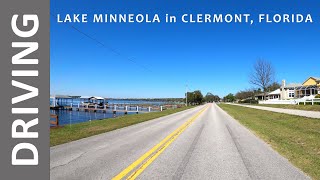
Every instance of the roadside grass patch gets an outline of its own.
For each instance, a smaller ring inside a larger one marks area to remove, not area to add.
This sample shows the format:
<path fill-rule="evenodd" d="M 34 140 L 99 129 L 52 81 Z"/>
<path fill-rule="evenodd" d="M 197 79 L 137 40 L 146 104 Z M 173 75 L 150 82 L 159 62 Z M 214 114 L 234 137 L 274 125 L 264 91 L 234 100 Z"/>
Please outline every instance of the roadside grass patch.
<path fill-rule="evenodd" d="M 66 143 L 99 134 L 111 131 L 117 129 L 125 127 L 139 123 L 157 118 L 168 115 L 188 109 L 195 107 L 193 106 L 184 107 L 175 109 L 171 109 L 165 110 L 161 112 L 156 112 L 140 114 L 136 114 L 121 116 L 115 118 L 111 118 L 100 120 L 93 120 L 93 121 L 69 125 L 65 125 L 64 127 L 58 128 L 50 128 L 50 146 L 53 146 Z"/>
<path fill-rule="evenodd" d="M 320 105 L 317 104 L 313 105 L 309 104 L 303 105 L 304 104 L 296 105 L 292 105 L 276 104 L 252 104 L 250 105 L 261 106 L 272 107 L 276 108 L 293 109 L 299 110 L 316 111 L 320 111 Z"/>
<path fill-rule="evenodd" d="M 315 119 L 285 114 L 266 111 L 226 104 L 220 104 L 219 106 L 242 124 L 253 131 L 258 136 L 269 144 L 277 151 L 295 165 L 307 174 L 314 179 L 320 179 L 320 119 Z"/>

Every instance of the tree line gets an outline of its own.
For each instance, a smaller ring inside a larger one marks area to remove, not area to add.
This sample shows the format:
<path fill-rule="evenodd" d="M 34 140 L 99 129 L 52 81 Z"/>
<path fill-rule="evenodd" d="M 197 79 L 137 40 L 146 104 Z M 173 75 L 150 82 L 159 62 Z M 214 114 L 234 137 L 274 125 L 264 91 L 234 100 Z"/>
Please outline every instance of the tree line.
<path fill-rule="evenodd" d="M 212 102 L 216 102 L 220 101 L 220 97 L 209 92 L 204 96 L 200 90 L 196 90 L 192 92 L 187 92 L 187 99 L 188 105 L 197 105 L 201 104 L 205 102 L 211 103 Z M 186 102 L 186 99 L 185 100 Z"/>

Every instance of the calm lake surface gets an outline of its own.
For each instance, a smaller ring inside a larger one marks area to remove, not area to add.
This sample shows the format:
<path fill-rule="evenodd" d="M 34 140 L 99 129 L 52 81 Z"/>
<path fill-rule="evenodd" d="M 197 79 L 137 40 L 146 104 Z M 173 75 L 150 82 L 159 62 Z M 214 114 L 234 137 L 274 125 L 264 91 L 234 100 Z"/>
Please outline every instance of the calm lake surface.
<path fill-rule="evenodd" d="M 94 120 L 98 120 L 110 118 L 114 117 L 113 113 L 111 109 L 108 109 L 106 113 L 98 112 L 90 112 L 78 111 L 72 110 L 74 111 L 64 110 L 50 110 L 50 114 L 53 114 L 58 115 L 59 119 L 59 124 L 62 125 L 74 124 L 84 122 L 88 122 Z M 142 105 L 143 104 L 154 105 L 158 106 L 166 104 L 168 102 L 153 101 L 133 100 L 109 100 L 107 101 L 109 105 L 116 104 L 138 104 Z M 61 103 L 60 105 L 71 105 L 71 103 L 75 105 L 82 102 L 79 101 L 81 100 L 75 99 L 71 100 L 71 99 Z M 124 112 L 117 112 L 115 116 L 121 116 L 125 115 Z M 148 111 L 146 108 L 144 109 L 139 109 L 139 111 Z M 128 112 L 128 114 L 135 114 L 135 112 Z M 135 108 L 130 108 L 132 109 L 127 109 L 130 110 L 135 110 Z M 52 101 L 50 98 L 50 103 L 52 103 Z M 124 108 L 123 106 L 122 109 Z"/>
<path fill-rule="evenodd" d="M 114 116 L 111 110 L 106 113 L 96 112 L 90 112 L 78 111 L 60 110 L 50 110 L 50 114 L 54 114 L 58 115 L 59 119 L 59 124 L 62 125 L 74 124 L 77 123 L 86 122 L 94 120 L 99 120 L 109 118 L 115 117 Z M 117 116 L 122 116 L 125 114 L 121 112 L 117 112 L 116 115 Z M 136 114 L 134 113 L 130 113 L 130 112 L 127 114 Z"/>

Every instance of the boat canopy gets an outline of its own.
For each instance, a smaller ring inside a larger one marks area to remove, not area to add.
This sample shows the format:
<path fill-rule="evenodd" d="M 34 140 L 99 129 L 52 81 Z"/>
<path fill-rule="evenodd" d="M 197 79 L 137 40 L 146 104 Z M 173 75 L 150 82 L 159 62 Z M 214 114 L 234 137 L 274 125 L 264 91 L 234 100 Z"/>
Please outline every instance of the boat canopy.
<path fill-rule="evenodd" d="M 105 98 L 97 96 L 81 96 L 80 99 L 86 99 L 99 100 L 104 100 Z"/>

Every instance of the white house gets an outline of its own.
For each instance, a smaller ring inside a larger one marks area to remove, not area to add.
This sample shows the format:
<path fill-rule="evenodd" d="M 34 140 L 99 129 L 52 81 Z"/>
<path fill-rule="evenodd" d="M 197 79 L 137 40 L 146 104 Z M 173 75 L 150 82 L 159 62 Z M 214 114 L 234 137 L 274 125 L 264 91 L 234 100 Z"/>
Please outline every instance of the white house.
<path fill-rule="evenodd" d="M 268 99 L 280 99 L 281 92 L 280 89 L 278 89 L 269 93 L 268 94 Z"/>
<path fill-rule="evenodd" d="M 280 99 L 281 95 L 281 93 L 280 89 L 278 89 L 271 92 L 267 93 L 266 94 L 266 100 L 273 99 Z M 264 93 L 260 93 L 260 94 L 255 95 L 255 99 L 258 100 L 264 100 Z"/>
<path fill-rule="evenodd" d="M 286 82 L 284 79 L 282 82 L 282 86 L 280 88 L 280 97 L 281 95 L 280 99 L 282 100 L 289 99 L 294 99 L 296 95 L 296 92 L 295 92 L 297 88 L 302 86 L 302 84 L 300 83 L 292 83 L 286 84 Z"/>
<path fill-rule="evenodd" d="M 318 94 L 320 94 L 320 78 L 314 77 L 310 77 L 302 83 L 294 83 L 286 84 L 285 80 L 282 81 L 282 85 L 280 89 L 281 91 L 281 98 L 282 100 L 289 99 L 293 99 L 302 98 L 305 96 L 312 96 Z"/>

